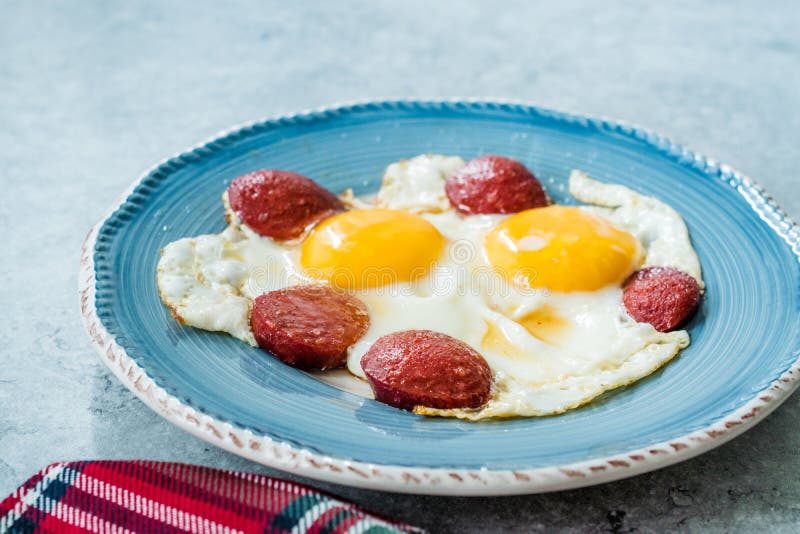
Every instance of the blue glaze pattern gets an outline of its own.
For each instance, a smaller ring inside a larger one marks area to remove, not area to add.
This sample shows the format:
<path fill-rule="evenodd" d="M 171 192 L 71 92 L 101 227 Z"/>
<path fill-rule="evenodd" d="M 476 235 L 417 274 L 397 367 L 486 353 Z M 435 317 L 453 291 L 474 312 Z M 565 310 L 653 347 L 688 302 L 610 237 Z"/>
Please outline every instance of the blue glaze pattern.
<path fill-rule="evenodd" d="M 97 315 L 107 330 L 154 382 L 186 405 L 222 421 L 322 455 L 368 463 L 418 467 L 504 470 L 563 465 L 623 453 L 674 439 L 710 425 L 744 405 L 796 362 L 800 350 L 798 230 L 762 193 L 730 168 L 693 154 L 654 134 L 626 125 L 520 105 L 477 102 L 384 102 L 360 104 L 253 124 L 171 159 L 150 172 L 99 229 L 94 253 Z M 602 181 L 619 183 L 667 202 L 684 216 L 702 264 L 707 287 L 704 302 L 689 327 L 693 344 L 663 369 L 632 386 L 610 392 L 585 407 L 560 416 L 475 423 L 421 417 L 346 393 L 321 383 L 232 338 L 179 326 L 159 301 L 154 272 L 161 247 L 178 238 L 220 231 L 224 226 L 220 196 L 232 178 L 258 168 L 283 168 L 309 176 L 336 193 L 353 186 L 357 194 L 375 191 L 387 163 L 422 153 L 453 154 L 467 158 L 494 152 L 521 160 L 537 175 L 556 202 L 571 202 L 565 186 L 570 169 L 577 168 Z"/>

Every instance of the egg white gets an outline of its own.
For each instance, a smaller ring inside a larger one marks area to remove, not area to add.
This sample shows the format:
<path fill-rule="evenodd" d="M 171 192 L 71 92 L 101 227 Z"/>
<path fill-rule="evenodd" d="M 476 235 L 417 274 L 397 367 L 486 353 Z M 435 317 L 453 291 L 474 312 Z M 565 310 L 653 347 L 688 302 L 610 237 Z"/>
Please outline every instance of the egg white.
<path fill-rule="evenodd" d="M 447 178 L 464 165 L 464 160 L 459 157 L 455 157 L 432 154 L 427 154 L 393 163 L 388 166 L 384 173 L 381 187 L 376 199 L 377 207 L 392 209 L 401 209 L 416 213 L 445 211 L 451 208 L 443 186 Z"/>
<path fill-rule="evenodd" d="M 482 251 L 483 236 L 507 215 L 461 216 L 448 204 L 443 181 L 464 163 L 460 158 L 428 154 L 389 165 L 376 199 L 345 199 L 353 210 L 376 206 L 415 211 L 432 223 L 448 241 L 438 264 L 423 281 L 353 291 L 367 306 L 371 323 L 365 335 L 349 349 L 347 369 L 355 377 L 364 378 L 360 358 L 379 337 L 400 330 L 425 329 L 443 332 L 470 345 L 483 355 L 496 375 L 492 399 L 479 410 L 443 410 L 417 406 L 416 413 L 476 420 L 491 417 L 534 416 L 558 414 L 581 405 L 608 390 L 637 381 L 662 366 L 690 343 L 687 331 L 659 333 L 650 324 L 633 322 L 621 305 L 621 289 L 613 286 L 590 292 L 557 293 L 542 289 L 521 288 L 497 276 Z M 199 328 L 227 333 L 256 346 L 248 321 L 253 299 L 261 293 L 308 281 L 299 264 L 299 243 L 279 243 L 253 233 L 225 205 L 230 226 L 222 233 L 178 240 L 163 249 L 156 276 L 162 300 L 182 323 Z M 636 236 L 643 248 L 645 265 L 666 265 L 681 269 L 702 282 L 699 262 L 679 213 L 657 199 L 640 195 L 622 186 L 599 183 L 576 170 L 570 178 L 570 191 L 588 210 Z M 351 377 L 351 387 L 341 372 L 314 376 L 363 395 L 365 384 Z M 553 317 L 558 328 L 545 328 L 546 334 L 523 327 L 526 316 Z"/>

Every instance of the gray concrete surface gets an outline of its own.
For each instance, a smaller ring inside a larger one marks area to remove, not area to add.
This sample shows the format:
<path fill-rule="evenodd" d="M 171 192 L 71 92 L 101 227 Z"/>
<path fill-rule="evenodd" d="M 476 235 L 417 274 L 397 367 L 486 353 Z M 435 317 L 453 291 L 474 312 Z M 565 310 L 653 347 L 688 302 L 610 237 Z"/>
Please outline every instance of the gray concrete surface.
<path fill-rule="evenodd" d="M 0 182 L 2 186 L 0 283 L 0 494 L 5 494 L 49 461 L 94 458 L 155 458 L 274 473 L 207 445 L 162 421 L 112 378 L 92 350 L 80 324 L 75 292 L 79 246 L 86 231 L 131 180 L 152 163 L 233 124 L 258 117 L 345 100 L 385 96 L 491 96 L 529 100 L 544 106 L 622 118 L 639 123 L 742 169 L 761 182 L 796 219 L 800 212 L 797 171 L 800 124 L 800 22 L 793 2 L 551 2 L 346 2 L 313 4 L 296 2 L 20 2 L 0 0 Z M 474 499 L 399 496 L 326 485 L 321 487 L 365 506 L 440 532 L 487 531 L 797 531 L 800 520 L 800 413 L 800 395 L 796 395 L 758 427 L 721 448 L 680 465 L 613 484 L 563 493 L 508 498 Z"/>

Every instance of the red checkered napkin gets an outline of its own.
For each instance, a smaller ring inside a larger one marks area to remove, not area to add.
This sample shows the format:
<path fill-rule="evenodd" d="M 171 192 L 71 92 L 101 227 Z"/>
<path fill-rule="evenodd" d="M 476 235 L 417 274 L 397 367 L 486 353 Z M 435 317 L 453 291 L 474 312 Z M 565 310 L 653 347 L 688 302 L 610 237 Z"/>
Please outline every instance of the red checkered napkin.
<path fill-rule="evenodd" d="M 339 534 L 348 533 L 382 533 L 422 532 L 417 528 L 378 517 L 306 486 L 264 476 L 175 463 L 143 461 L 86 461 L 52 464 L 33 476 L 0 504 L 0 532 L 161 532 L 245 533 L 298 532 Z"/>

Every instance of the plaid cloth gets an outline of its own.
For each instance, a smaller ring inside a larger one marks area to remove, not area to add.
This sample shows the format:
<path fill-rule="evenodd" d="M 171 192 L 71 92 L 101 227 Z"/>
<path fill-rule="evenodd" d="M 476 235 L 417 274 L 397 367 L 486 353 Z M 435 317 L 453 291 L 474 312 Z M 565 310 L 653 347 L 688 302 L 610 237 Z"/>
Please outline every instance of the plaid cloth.
<path fill-rule="evenodd" d="M 378 534 L 421 531 L 413 527 L 378 517 L 306 486 L 264 476 L 175 463 L 143 461 L 86 461 L 52 464 L 33 476 L 0 504 L 0 533 L 13 532 L 179 532 L 244 533 L 298 532 L 339 534 L 348 533 Z"/>

